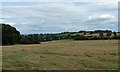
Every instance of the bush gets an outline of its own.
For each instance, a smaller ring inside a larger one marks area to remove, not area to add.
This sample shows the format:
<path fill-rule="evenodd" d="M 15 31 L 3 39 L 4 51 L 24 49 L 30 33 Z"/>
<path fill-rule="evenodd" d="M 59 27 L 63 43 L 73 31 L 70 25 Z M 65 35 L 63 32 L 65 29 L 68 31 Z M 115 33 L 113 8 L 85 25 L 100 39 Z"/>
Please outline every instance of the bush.
<path fill-rule="evenodd" d="M 120 36 L 115 36 L 110 39 L 120 39 Z"/>
<path fill-rule="evenodd" d="M 38 37 L 34 35 L 31 35 L 27 36 L 22 36 L 21 40 L 21 44 L 40 44 L 39 37 Z"/>
<path fill-rule="evenodd" d="M 78 34 L 79 35 L 74 36 L 73 39 L 76 40 L 87 40 L 88 38 Z"/>
<path fill-rule="evenodd" d="M 93 38 L 92 36 L 92 40 L 98 40 L 102 38 L 94 36 Z"/>

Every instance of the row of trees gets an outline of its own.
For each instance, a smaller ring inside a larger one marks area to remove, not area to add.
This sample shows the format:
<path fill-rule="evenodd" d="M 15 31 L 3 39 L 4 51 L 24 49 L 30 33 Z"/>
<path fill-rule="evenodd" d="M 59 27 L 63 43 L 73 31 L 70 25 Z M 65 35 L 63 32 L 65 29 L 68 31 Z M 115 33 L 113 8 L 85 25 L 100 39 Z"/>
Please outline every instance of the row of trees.
<path fill-rule="evenodd" d="M 105 36 L 111 36 L 112 35 L 112 32 L 105 32 L 108 34 Z M 103 33 L 104 32 L 99 32 L 100 36 L 104 36 Z M 113 32 L 113 35 L 116 36 L 117 36 L 117 33 L 115 32 Z"/>
<path fill-rule="evenodd" d="M 31 40 L 37 43 L 36 41 L 40 42 L 48 41 L 57 40 L 67 39 L 80 40 L 101 40 L 114 39 L 120 39 L 120 36 L 117 36 L 115 31 L 114 33 L 113 31 L 114 36 L 113 37 L 109 37 L 113 34 L 110 32 L 109 31 L 105 37 L 101 31 L 99 34 L 99 36 L 96 36 L 86 37 L 83 35 L 78 34 L 74 35 L 69 32 L 65 32 L 67 33 L 52 34 L 35 34 L 24 36 L 23 34 L 22 39 L 26 39 L 21 41 L 23 42 L 21 43 L 25 43 L 25 42 L 29 43 L 29 39 L 32 38 Z M 27 42 L 27 40 L 28 40 L 28 41 Z M 35 41 L 34 41 L 34 40 L 35 40 Z"/>
<path fill-rule="evenodd" d="M 59 40 L 66 39 L 81 40 L 91 40 L 106 39 L 120 39 L 120 36 L 117 36 L 116 32 L 113 32 L 114 36 L 115 37 L 110 38 L 111 34 L 112 36 L 112 31 L 107 30 L 103 31 L 103 30 L 90 31 L 86 31 L 72 32 L 65 32 L 54 34 L 34 34 L 24 35 L 20 35 L 20 32 L 16 30 L 17 29 L 9 25 L 3 24 L 0 24 L 1 25 L 2 25 L 2 30 L 1 28 L 2 32 L 2 45 L 6 45 L 19 44 L 40 44 L 38 43 L 46 41 Z M 98 33 L 101 35 L 99 37 L 93 36 L 95 37 L 87 37 L 83 36 L 87 33 L 91 34 Z M 104 38 L 103 33 L 107 33 L 107 37 L 105 37 Z M 84 35 L 81 35 L 77 33 L 84 33 Z"/>
<path fill-rule="evenodd" d="M 1 29 L 0 30 L 2 30 L 2 45 L 6 45 L 21 44 L 39 44 L 40 42 L 49 41 L 55 40 L 66 39 L 70 39 L 70 34 L 69 33 L 67 34 L 34 34 L 24 35 L 20 35 L 20 32 L 16 30 L 16 28 L 11 26 L 7 24 L 0 24 L 2 27 L 0 27 L 1 28 L 3 29 Z"/>
<path fill-rule="evenodd" d="M 74 36 L 73 39 L 76 40 L 106 40 L 111 39 L 109 40 L 114 39 L 120 39 L 120 36 L 112 36 L 114 37 L 106 36 L 107 37 L 101 36 L 97 37 L 97 36 L 90 37 L 86 37 L 78 34 L 79 35 Z"/>
<path fill-rule="evenodd" d="M 56 40 L 67 39 L 71 39 L 71 35 L 69 34 L 64 34 L 66 35 L 60 34 L 31 34 L 29 35 L 22 35 L 21 38 L 21 44 L 27 44 L 36 43 L 48 41 Z"/>

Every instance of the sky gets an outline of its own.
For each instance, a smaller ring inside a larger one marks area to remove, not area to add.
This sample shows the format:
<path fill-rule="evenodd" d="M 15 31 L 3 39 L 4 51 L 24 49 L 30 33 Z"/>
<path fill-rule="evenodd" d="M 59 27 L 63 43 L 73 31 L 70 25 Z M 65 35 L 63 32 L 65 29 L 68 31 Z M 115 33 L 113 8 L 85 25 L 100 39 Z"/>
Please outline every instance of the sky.
<path fill-rule="evenodd" d="M 2 8 L 0 8 L 0 12 L 2 11 L 2 13 L 0 13 L 1 19 L 0 18 L 0 23 L 4 23 L 12 25 L 12 26 L 17 28 L 17 30 L 19 30 L 21 34 L 26 34 L 43 33 L 58 33 L 67 31 L 72 32 L 76 32 L 82 30 L 103 30 L 107 30 L 118 31 L 118 2 L 79 2 L 66 2 L 65 0 L 61 2 L 4 2 L 0 3 L 0 5 L 2 5 Z"/>

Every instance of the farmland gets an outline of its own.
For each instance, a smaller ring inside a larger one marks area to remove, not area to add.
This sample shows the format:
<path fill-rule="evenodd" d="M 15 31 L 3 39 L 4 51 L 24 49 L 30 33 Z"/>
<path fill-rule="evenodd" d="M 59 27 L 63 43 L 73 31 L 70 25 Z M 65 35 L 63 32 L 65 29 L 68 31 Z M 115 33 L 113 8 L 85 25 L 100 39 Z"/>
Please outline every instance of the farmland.
<path fill-rule="evenodd" d="M 41 44 L 37 44 L 15 45 L 4 46 L 2 47 L 3 51 L 3 70 L 97 70 L 116 70 L 118 66 L 118 40 L 82 40 L 78 41 L 70 40 L 54 40 L 56 41 L 41 42 Z"/>

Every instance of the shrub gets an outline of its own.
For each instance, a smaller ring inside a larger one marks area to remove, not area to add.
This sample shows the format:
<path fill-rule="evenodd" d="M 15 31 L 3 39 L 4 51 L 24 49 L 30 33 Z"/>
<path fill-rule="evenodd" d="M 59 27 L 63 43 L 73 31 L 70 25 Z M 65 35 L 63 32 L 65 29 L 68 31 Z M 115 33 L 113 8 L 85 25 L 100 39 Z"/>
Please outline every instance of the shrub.
<path fill-rule="evenodd" d="M 120 39 L 120 36 L 115 36 L 110 39 Z"/>
<path fill-rule="evenodd" d="M 75 40 L 87 40 L 88 38 L 78 34 L 72 38 Z"/>

